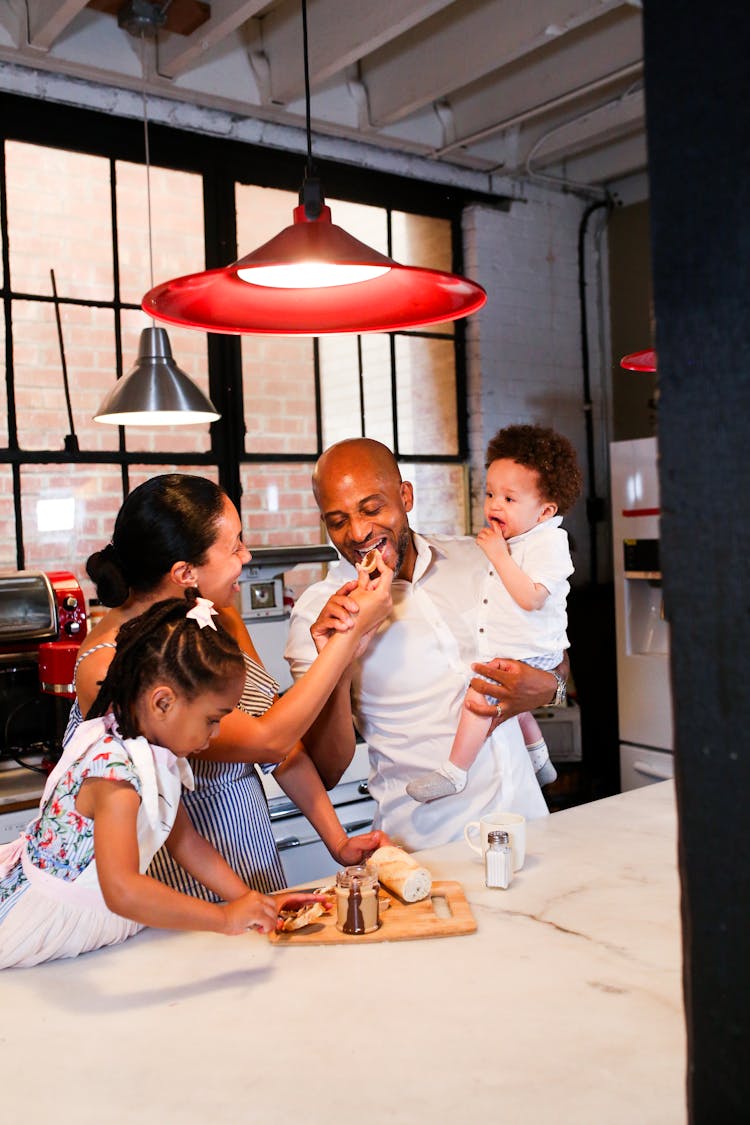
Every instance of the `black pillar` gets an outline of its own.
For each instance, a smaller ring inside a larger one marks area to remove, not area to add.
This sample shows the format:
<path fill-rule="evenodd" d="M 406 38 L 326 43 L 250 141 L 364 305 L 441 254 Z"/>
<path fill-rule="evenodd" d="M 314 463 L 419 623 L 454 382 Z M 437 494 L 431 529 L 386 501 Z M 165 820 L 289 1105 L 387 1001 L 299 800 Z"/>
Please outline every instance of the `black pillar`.
<path fill-rule="evenodd" d="M 750 1120 L 750 642 L 750 520 L 745 509 L 750 483 L 750 9 L 747 0 L 645 0 L 643 13 L 656 340 L 660 397 L 658 418 L 665 607 L 671 624 L 685 988 L 689 1045 L 688 1100 L 691 1122 L 731 1123 Z"/>

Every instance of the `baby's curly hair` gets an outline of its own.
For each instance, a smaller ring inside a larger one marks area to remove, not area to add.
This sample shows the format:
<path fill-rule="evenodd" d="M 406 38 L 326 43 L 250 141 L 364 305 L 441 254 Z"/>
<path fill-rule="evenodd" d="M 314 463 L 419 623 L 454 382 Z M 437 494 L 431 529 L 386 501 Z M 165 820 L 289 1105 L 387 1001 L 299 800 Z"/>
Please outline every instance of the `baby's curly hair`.
<path fill-rule="evenodd" d="M 560 515 L 565 514 L 575 503 L 583 489 L 583 480 L 574 448 L 568 439 L 550 428 L 521 424 L 504 427 L 490 440 L 486 453 L 485 467 L 489 468 L 492 462 L 502 459 L 511 460 L 538 473 L 539 491 L 542 499 L 556 504 Z"/>

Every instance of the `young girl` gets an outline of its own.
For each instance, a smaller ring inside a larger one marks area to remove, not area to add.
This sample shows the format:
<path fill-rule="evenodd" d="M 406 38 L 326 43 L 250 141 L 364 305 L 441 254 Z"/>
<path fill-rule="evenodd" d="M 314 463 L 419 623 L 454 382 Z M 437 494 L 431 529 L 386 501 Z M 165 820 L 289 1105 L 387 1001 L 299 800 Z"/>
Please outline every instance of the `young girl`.
<path fill-rule="evenodd" d="M 253 928 L 268 933 L 276 923 L 278 903 L 271 897 L 249 889 L 210 844 L 192 826 L 180 802 L 181 785 L 192 788 L 192 774 L 185 758 L 206 748 L 222 718 L 234 709 L 244 687 L 244 659 L 234 639 L 215 621 L 212 604 L 189 590 L 185 599 L 173 598 L 154 604 L 146 613 L 123 624 L 117 638 L 117 650 L 86 720 L 80 724 L 45 787 L 38 817 L 18 841 L 0 848 L 0 967 L 27 966 L 121 942 L 146 926 L 238 934 Z M 223 900 L 208 904 L 172 889 L 143 873 L 164 841 L 172 855 Z"/>
<path fill-rule="evenodd" d="M 496 651 L 547 671 L 558 668 L 567 644 L 566 600 L 573 569 L 566 532 L 560 527 L 562 514 L 572 507 L 583 485 L 574 449 L 567 439 L 551 429 L 528 425 L 514 425 L 499 431 L 489 443 L 486 459 L 487 475 L 484 512 L 488 524 L 478 534 L 477 543 L 491 564 L 479 595 L 483 606 L 480 658 L 490 658 Z M 441 767 L 407 783 L 407 794 L 422 804 L 460 792 L 466 787 L 467 774 L 489 733 L 488 719 L 464 708 L 448 760 Z M 529 711 L 519 715 L 519 724 L 540 786 L 551 783 L 557 775 L 536 719 Z"/>

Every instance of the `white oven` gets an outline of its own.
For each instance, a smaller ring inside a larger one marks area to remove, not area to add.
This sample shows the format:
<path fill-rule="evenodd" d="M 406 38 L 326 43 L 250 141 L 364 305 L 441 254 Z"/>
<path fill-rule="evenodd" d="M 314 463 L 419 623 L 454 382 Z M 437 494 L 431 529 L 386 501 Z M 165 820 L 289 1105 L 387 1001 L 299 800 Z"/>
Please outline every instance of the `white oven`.
<path fill-rule="evenodd" d="M 333 876 L 340 865 L 333 859 L 312 825 L 283 792 L 270 774 L 263 775 L 263 784 L 268 798 L 273 831 L 288 884 L 294 886 L 302 884 L 319 885 L 329 876 Z M 367 746 L 358 741 L 352 762 L 337 785 L 329 794 L 339 819 L 348 835 L 356 835 L 370 831 L 377 806 L 367 789 L 368 763 Z"/>

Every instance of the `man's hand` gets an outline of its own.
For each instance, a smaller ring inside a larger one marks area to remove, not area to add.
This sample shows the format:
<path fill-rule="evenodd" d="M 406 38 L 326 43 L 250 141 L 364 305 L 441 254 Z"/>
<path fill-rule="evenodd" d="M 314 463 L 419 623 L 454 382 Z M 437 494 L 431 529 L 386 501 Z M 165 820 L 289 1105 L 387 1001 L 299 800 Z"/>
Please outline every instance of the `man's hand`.
<path fill-rule="evenodd" d="M 363 863 L 377 850 L 391 843 L 390 839 L 383 831 L 375 830 L 368 833 L 352 837 L 344 837 L 337 846 L 334 852 L 334 856 L 343 866 L 355 865 Z"/>
<path fill-rule="evenodd" d="M 517 660 L 495 658 L 486 664 L 472 664 L 472 670 L 477 673 L 470 686 L 483 697 L 481 701 L 466 699 L 465 706 L 474 713 L 493 718 L 491 730 L 507 719 L 527 711 L 550 704 L 554 698 L 557 684 L 551 672 L 538 669 Z M 484 696 L 490 696 L 497 700 L 496 704 L 486 702 Z"/>

